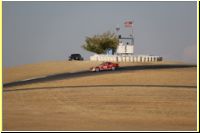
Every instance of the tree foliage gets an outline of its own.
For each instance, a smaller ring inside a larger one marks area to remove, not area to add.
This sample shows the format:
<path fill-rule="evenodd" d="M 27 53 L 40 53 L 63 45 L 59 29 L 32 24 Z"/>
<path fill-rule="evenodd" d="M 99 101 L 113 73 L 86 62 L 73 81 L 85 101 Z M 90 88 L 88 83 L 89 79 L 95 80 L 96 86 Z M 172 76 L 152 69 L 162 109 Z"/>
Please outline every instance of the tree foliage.
<path fill-rule="evenodd" d="M 106 50 L 111 49 L 115 52 L 118 44 L 118 40 L 117 36 L 113 33 L 109 32 L 106 32 L 100 35 L 95 35 L 91 37 L 86 37 L 85 44 L 82 46 L 85 50 L 99 54 L 107 53 L 106 52 Z"/>

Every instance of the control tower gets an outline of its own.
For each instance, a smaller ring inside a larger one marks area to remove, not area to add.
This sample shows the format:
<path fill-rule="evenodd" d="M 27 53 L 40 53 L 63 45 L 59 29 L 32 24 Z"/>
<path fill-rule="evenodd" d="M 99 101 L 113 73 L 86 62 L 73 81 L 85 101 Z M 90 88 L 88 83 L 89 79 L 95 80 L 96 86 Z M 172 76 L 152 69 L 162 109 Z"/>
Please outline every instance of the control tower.
<path fill-rule="evenodd" d="M 119 55 L 133 55 L 134 53 L 134 42 L 133 44 L 134 40 L 133 42 L 133 37 L 120 37 L 119 35 L 119 44 L 117 48 L 116 54 Z M 129 41 L 124 41 L 124 40 L 128 40 Z"/>
<path fill-rule="evenodd" d="M 133 21 L 125 21 L 124 26 L 127 28 L 131 29 L 131 33 L 129 37 L 121 37 L 123 36 L 118 34 L 118 33 L 120 29 L 118 26 L 116 29 L 116 30 L 119 40 L 119 44 L 117 48 L 116 54 L 119 55 L 133 55 L 134 53 L 134 43 L 133 28 Z"/>

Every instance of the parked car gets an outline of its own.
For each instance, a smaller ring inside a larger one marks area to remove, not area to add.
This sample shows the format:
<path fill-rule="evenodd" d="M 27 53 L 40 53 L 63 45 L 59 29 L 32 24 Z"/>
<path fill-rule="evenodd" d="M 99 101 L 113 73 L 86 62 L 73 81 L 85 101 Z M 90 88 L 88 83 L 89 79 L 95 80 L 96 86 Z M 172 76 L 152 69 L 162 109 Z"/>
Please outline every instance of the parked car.
<path fill-rule="evenodd" d="M 103 62 L 103 63 L 97 66 L 90 68 L 91 71 L 96 72 L 102 71 L 105 70 L 117 70 L 115 69 L 119 68 L 119 64 L 117 63 L 107 62 Z"/>
<path fill-rule="evenodd" d="M 84 60 L 84 58 L 79 54 L 71 54 L 69 57 L 69 61 L 74 60 Z"/>

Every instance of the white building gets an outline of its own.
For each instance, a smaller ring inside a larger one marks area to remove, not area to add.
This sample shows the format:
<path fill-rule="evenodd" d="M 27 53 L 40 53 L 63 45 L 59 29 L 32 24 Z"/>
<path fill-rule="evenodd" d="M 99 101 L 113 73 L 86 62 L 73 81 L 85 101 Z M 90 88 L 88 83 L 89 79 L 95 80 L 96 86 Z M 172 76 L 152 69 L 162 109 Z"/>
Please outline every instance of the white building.
<path fill-rule="evenodd" d="M 125 44 L 122 42 L 120 42 L 117 48 L 117 49 L 116 53 L 119 54 L 134 54 L 134 45 L 129 44 Z"/>

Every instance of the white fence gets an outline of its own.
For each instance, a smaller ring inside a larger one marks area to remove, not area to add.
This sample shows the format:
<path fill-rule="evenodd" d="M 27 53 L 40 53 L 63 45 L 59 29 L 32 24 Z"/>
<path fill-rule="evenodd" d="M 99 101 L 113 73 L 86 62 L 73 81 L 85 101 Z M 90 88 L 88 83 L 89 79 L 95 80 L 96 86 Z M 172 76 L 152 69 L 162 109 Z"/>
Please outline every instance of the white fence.
<path fill-rule="evenodd" d="M 90 57 L 91 62 L 92 61 L 105 61 L 120 62 L 153 62 L 162 61 L 162 57 L 158 56 L 142 55 L 99 55 L 97 54 Z"/>

